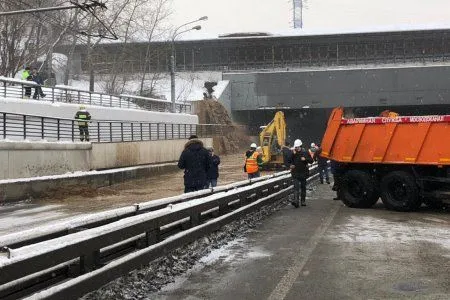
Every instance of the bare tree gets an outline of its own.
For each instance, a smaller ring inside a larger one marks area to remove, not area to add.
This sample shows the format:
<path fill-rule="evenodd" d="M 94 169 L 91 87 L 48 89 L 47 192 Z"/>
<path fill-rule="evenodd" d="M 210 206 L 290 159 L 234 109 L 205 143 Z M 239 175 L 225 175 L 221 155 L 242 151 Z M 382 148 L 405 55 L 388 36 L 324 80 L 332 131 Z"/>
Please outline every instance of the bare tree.
<path fill-rule="evenodd" d="M 156 55 L 155 51 L 152 51 L 151 43 L 156 39 L 165 37 L 164 35 L 168 34 L 168 27 L 164 25 L 171 13 L 170 9 L 169 11 L 170 0 L 153 0 L 153 6 L 152 13 L 148 15 L 148 18 L 143 18 L 142 22 L 150 25 L 146 27 L 147 45 L 146 50 L 140 83 L 139 95 L 144 95 L 144 93 L 150 95 L 150 96 L 154 94 L 155 81 L 159 80 L 161 78 L 161 74 L 157 72 L 151 73 L 151 62 L 152 58 Z M 146 79 L 147 71 L 151 74 L 149 79 L 149 84 L 145 90 L 144 85 Z"/>

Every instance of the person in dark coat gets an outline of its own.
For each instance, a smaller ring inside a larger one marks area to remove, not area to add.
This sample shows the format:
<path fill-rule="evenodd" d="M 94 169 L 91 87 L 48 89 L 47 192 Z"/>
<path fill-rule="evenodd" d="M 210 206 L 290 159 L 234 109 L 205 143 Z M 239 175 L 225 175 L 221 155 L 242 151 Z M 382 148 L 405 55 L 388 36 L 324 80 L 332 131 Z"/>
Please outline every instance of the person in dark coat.
<path fill-rule="evenodd" d="M 323 184 L 324 182 L 324 177 L 325 179 L 327 184 L 330 184 L 328 168 L 328 159 L 325 157 L 321 157 L 322 149 L 319 145 L 318 148 L 316 152 L 314 152 L 314 161 L 318 161 L 318 166 L 320 183 Z"/>
<path fill-rule="evenodd" d="M 299 200 L 301 200 L 301 205 L 306 207 L 306 181 L 309 175 L 309 168 L 308 164 L 313 163 L 313 159 L 307 150 L 304 147 L 303 149 L 301 140 L 297 139 L 294 143 L 294 150 L 291 157 L 291 164 L 290 168 L 292 177 L 294 182 L 294 200 L 292 203 L 297 209 L 299 206 Z"/>
<path fill-rule="evenodd" d="M 212 187 L 216 187 L 217 186 L 217 182 L 219 175 L 219 171 L 220 157 L 214 154 L 214 148 L 207 149 L 209 150 L 211 160 L 210 163 L 210 167 L 207 173 L 207 183 L 206 188 Z"/>
<path fill-rule="evenodd" d="M 292 154 L 292 151 L 289 146 L 290 146 L 290 144 L 287 140 L 285 143 L 285 146 L 282 147 L 283 160 L 283 164 L 287 170 L 288 169 L 290 168 L 290 162 Z"/>
<path fill-rule="evenodd" d="M 43 94 L 42 87 L 40 86 L 44 85 L 44 81 L 41 75 L 39 74 L 37 69 L 35 67 L 32 71 L 32 80 L 36 83 L 40 85 L 35 87 L 35 92 L 33 96 L 33 99 L 37 99 L 38 97 L 42 98 L 46 97 L 45 96 L 44 92 Z"/>
<path fill-rule="evenodd" d="M 184 169 L 184 177 L 185 193 L 196 191 L 204 189 L 207 183 L 207 174 L 211 165 L 211 160 L 209 152 L 204 147 L 202 141 L 200 141 L 196 135 L 192 135 L 189 140 L 185 145 L 184 151 L 182 152 L 178 162 L 178 166 L 180 169 Z"/>
<path fill-rule="evenodd" d="M 334 183 L 332 189 L 334 191 L 336 191 L 337 195 L 333 200 L 341 200 L 339 190 L 340 192 L 340 187 L 342 179 L 342 177 L 345 171 L 343 164 L 333 160 L 332 159 L 330 165 L 333 176 Z"/>

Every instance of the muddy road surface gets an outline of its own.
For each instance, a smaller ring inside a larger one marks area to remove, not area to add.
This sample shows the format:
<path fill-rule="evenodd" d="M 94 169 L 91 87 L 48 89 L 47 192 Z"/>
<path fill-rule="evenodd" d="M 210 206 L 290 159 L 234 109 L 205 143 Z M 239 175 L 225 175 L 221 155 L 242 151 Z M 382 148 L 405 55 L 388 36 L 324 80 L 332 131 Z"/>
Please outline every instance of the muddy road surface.
<path fill-rule="evenodd" d="M 184 190 L 183 179 L 183 171 L 179 170 L 153 177 L 133 180 L 111 186 L 95 189 L 82 186 L 59 192 L 51 197 L 10 205 L 0 206 L 0 234 L 8 233 L 58 221 L 62 219 L 76 215 L 107 210 L 134 204 L 182 194 Z M 243 153 L 221 156 L 218 185 L 223 185 L 247 179 L 246 175 L 243 171 Z"/>

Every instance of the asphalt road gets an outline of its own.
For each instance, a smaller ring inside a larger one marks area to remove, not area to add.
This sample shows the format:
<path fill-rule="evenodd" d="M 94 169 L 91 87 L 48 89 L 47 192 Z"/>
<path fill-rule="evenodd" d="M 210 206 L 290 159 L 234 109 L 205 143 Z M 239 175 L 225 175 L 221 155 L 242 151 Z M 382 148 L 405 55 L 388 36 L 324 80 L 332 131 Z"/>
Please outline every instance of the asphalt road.
<path fill-rule="evenodd" d="M 450 213 L 445 211 L 433 211 L 425 209 L 414 213 L 402 213 L 387 211 L 380 202 L 375 208 L 366 210 L 346 208 L 340 201 L 329 200 L 333 197 L 328 185 L 319 185 L 307 202 L 308 206 L 295 209 L 289 206 L 267 218 L 255 231 L 249 233 L 245 238 L 235 241 L 203 258 L 193 270 L 156 294 L 149 295 L 147 299 L 450 299 Z"/>

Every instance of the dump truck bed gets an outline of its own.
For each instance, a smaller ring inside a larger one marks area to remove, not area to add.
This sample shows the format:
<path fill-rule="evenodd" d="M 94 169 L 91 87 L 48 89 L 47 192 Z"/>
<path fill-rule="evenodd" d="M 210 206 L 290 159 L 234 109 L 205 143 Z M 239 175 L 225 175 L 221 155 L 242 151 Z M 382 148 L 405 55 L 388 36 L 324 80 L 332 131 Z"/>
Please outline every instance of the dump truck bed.
<path fill-rule="evenodd" d="M 335 108 L 330 116 L 325 134 L 322 141 L 322 155 L 330 159 L 340 162 L 355 163 L 398 164 L 434 165 L 450 165 L 450 115 L 420 116 L 378 117 L 344 119 L 342 108 Z"/>

